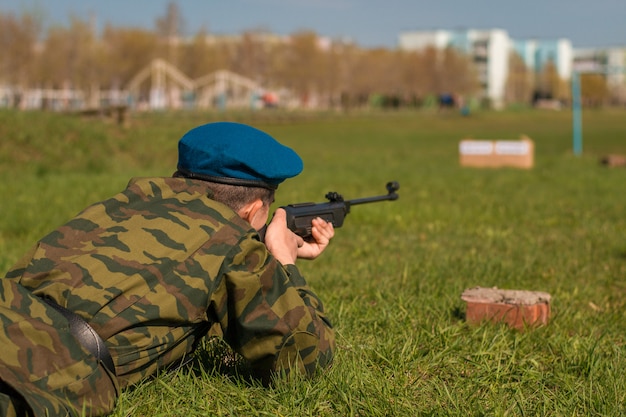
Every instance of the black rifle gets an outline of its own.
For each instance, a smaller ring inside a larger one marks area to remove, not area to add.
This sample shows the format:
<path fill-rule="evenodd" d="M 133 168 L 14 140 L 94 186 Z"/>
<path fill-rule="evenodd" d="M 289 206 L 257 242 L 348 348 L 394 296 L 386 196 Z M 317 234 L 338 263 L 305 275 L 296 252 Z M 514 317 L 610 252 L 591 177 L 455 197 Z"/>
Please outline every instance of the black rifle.
<path fill-rule="evenodd" d="M 386 184 L 388 194 L 384 195 L 350 200 L 346 200 L 339 194 L 335 192 L 330 192 L 326 194 L 328 202 L 320 203 L 298 203 L 280 207 L 286 211 L 287 223 L 287 227 L 295 233 L 307 240 L 311 235 L 312 219 L 319 217 L 333 224 L 335 228 L 342 227 L 345 216 L 350 212 L 351 206 L 355 205 L 388 200 L 396 200 L 400 197 L 396 192 L 399 188 L 399 183 L 395 181 L 391 181 Z M 265 226 L 259 233 L 264 240 Z"/>

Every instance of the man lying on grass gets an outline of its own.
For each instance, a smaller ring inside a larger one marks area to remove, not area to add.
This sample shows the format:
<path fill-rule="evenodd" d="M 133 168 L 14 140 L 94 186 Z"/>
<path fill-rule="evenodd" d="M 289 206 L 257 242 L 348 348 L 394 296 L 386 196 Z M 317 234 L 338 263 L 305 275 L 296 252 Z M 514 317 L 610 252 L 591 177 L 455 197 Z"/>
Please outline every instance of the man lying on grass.
<path fill-rule="evenodd" d="M 256 374 L 266 381 L 274 373 L 296 370 L 308 374 L 331 363 L 335 344 L 333 330 L 324 313 L 321 301 L 311 290 L 295 265 L 297 258 L 314 259 L 325 250 L 334 234 L 333 225 L 321 219 L 313 220 L 312 239 L 305 241 L 287 228 L 284 209 L 277 209 L 262 242 L 257 231 L 265 226 L 278 184 L 301 173 L 302 161 L 296 153 L 255 128 L 237 123 L 210 123 L 191 130 L 179 141 L 178 169 L 173 177 L 133 179 L 119 195 L 91 206 L 41 240 L 0 281 L 0 347 L 0 415 L 102 415 L 113 411 L 120 390 L 175 364 L 193 352 L 201 338 L 217 325 L 225 341 L 247 361 Z"/>

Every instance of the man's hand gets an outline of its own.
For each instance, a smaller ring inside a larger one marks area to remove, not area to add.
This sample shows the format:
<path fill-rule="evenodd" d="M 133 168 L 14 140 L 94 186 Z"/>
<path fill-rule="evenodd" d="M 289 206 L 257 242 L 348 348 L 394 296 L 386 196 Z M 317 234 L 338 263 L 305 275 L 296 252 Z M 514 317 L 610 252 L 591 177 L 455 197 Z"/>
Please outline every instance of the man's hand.
<path fill-rule="evenodd" d="M 309 259 L 314 259 L 320 255 L 326 248 L 329 245 L 330 241 L 334 236 L 334 228 L 332 224 L 318 217 L 318 218 L 313 219 L 311 233 L 312 235 L 312 239 L 304 240 L 302 246 L 299 247 L 297 252 L 298 258 Z"/>
<path fill-rule="evenodd" d="M 325 249 L 334 235 L 334 229 L 332 224 L 327 222 L 320 218 L 317 218 L 312 221 L 312 240 L 306 241 L 301 237 L 292 232 L 287 226 L 286 219 L 286 213 L 284 209 L 280 208 L 276 210 L 267 230 L 265 236 L 265 243 L 268 249 L 276 259 L 284 265 L 295 264 L 297 258 L 310 259 L 314 259 L 320 255 Z"/>

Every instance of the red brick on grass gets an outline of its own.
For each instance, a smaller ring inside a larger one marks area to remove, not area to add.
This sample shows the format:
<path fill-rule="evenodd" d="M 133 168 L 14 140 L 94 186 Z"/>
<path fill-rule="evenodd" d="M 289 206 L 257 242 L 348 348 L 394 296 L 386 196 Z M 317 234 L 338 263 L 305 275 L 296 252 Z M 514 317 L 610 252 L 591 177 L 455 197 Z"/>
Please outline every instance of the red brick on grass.
<path fill-rule="evenodd" d="M 601 158 L 600 162 L 604 165 L 608 166 L 609 167 L 626 167 L 626 156 L 623 155 L 611 154 Z"/>
<path fill-rule="evenodd" d="M 487 321 L 504 323 L 515 329 L 523 330 L 527 327 L 533 327 L 547 324 L 550 316 L 550 294 L 543 292 L 519 290 L 506 290 L 495 288 L 476 287 L 464 291 L 461 297 L 467 304 L 466 321 L 472 324 L 476 324 Z"/>

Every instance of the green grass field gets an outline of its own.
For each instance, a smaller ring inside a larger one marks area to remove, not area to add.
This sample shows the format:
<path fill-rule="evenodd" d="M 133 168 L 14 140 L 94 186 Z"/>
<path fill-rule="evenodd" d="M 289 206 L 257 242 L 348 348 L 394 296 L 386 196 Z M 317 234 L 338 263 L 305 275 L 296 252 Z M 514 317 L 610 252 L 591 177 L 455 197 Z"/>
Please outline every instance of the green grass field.
<path fill-rule="evenodd" d="M 192 368 L 161 375 L 122 395 L 115 416 L 191 416 L 202 415 L 275 416 L 414 416 L 418 415 L 493 416 L 614 416 L 626 414 L 626 168 L 606 168 L 598 160 L 609 153 L 626 154 L 626 110 L 584 111 L 584 155 L 572 155 L 572 115 L 567 112 L 486 112 L 464 117 L 452 113 L 380 112 L 344 115 L 271 112 L 245 113 L 161 113 L 131 116 L 125 128 L 103 120 L 39 113 L 0 112 L 0 270 L 4 273 L 37 239 L 88 205 L 123 189 L 131 176 L 170 176 L 175 167 L 177 139 L 190 128 L 207 121 L 228 120 L 247 122 L 265 130 L 298 151 L 306 162 L 303 174 L 281 186 L 276 205 L 308 201 L 322 202 L 327 191 L 338 191 L 347 199 L 384 194 L 387 180 L 400 182 L 400 200 L 354 207 L 326 253 L 314 262 L 300 261 L 302 271 L 323 300 L 337 331 L 339 350 L 333 367 L 314 379 L 282 381 L 272 388 L 263 388 L 234 375 L 237 368 L 220 366 L 226 351 L 220 344 L 207 344 L 208 352 L 199 356 Z M 552 316 L 548 326 L 523 332 L 492 324 L 469 326 L 464 319 L 463 290 L 475 286 L 544 291 L 552 295 Z M 535 141 L 535 166 L 532 170 L 462 168 L 458 163 L 459 139 L 516 139 L 524 133 Z"/>

